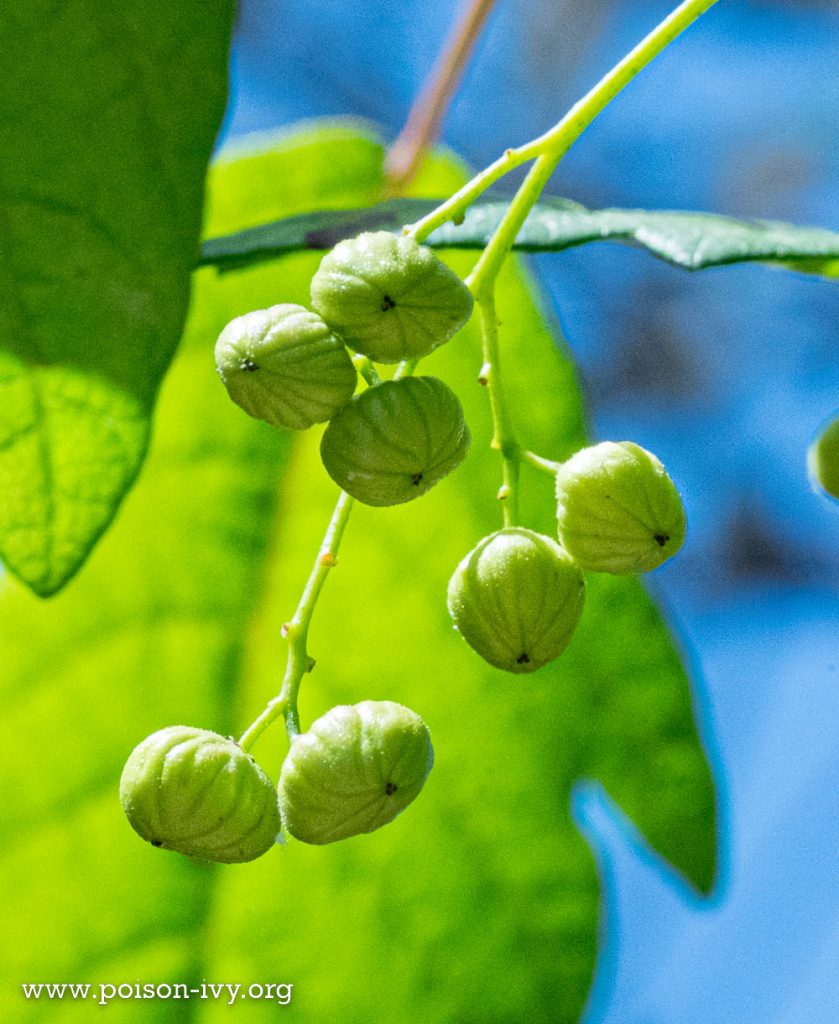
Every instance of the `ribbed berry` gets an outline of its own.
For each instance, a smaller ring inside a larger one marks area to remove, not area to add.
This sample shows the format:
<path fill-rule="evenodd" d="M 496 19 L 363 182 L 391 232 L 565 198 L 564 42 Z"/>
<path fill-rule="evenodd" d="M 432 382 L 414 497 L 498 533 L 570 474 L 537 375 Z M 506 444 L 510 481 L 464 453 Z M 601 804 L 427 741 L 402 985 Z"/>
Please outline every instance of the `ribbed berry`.
<path fill-rule="evenodd" d="M 490 664 L 513 673 L 533 672 L 558 657 L 571 639 L 583 606 L 584 584 L 581 572 L 570 556 L 552 539 L 524 528 L 510 527 L 484 538 L 460 563 L 450 581 L 448 591 L 448 607 L 456 627 L 468 644 Z"/>
<path fill-rule="evenodd" d="M 307 732 L 294 737 L 282 769 L 279 786 L 279 798 L 283 825 L 296 839 L 313 844 L 325 844 L 378 829 L 400 814 L 418 795 L 433 764 L 433 751 L 427 727 L 420 717 L 406 707 L 390 701 L 365 701 L 352 706 L 336 706 L 315 721 Z"/>
<path fill-rule="evenodd" d="M 232 399 L 251 416 L 277 427 L 300 430 L 327 420 L 351 398 L 357 384 L 357 375 L 346 347 L 330 330 L 319 316 L 299 305 L 281 304 L 266 309 L 250 312 L 231 321 L 222 332 L 215 347 L 215 355 L 218 372 Z"/>
<path fill-rule="evenodd" d="M 376 385 L 361 393 L 339 411 L 326 427 L 321 444 L 321 457 L 330 477 L 352 496 L 369 505 L 386 506 L 407 502 L 423 494 L 459 465 L 468 451 L 470 437 L 459 399 L 440 379 L 429 377 L 409 377 Z"/>
<path fill-rule="evenodd" d="M 280 830 L 276 792 L 271 781 L 258 765 L 232 740 L 210 731 L 184 726 L 172 726 L 153 733 L 137 746 L 128 759 L 121 776 L 120 797 L 129 822 L 138 834 L 153 845 L 204 860 L 228 863 L 249 861 L 263 854 L 273 845 Z"/>
<path fill-rule="evenodd" d="M 392 363 L 423 356 L 450 339 L 469 319 L 473 306 L 472 295 L 462 280 L 429 250 L 412 239 L 383 231 L 362 234 L 355 238 L 343 241 L 324 257 L 311 283 L 312 306 L 333 329 L 339 333 L 350 348 L 382 363 Z"/>
<path fill-rule="evenodd" d="M 656 456 L 632 442 L 604 442 L 578 452 L 563 464 L 557 473 L 558 533 L 560 541 L 583 569 L 619 574 L 650 571 L 679 551 L 687 531 L 685 510 L 677 489 Z"/>

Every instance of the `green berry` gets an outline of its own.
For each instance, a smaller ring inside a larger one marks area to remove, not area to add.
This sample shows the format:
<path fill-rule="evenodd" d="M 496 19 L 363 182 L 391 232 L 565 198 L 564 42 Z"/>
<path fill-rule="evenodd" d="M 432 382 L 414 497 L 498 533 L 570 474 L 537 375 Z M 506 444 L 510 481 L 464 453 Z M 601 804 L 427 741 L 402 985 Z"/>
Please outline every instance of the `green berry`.
<path fill-rule="evenodd" d="M 232 740 L 210 731 L 184 726 L 173 726 L 153 733 L 138 745 L 128 759 L 121 777 L 120 798 L 129 822 L 138 834 L 153 845 L 204 860 L 228 863 L 249 861 L 264 854 L 274 843 L 280 830 L 280 824 L 276 792 L 271 781 L 254 760 Z"/>
<path fill-rule="evenodd" d="M 563 545 L 583 569 L 619 574 L 650 571 L 663 563 L 678 551 L 684 540 L 686 529 L 685 510 L 677 489 L 656 456 L 632 442 L 604 442 L 578 452 L 562 465 L 557 473 L 558 535 Z"/>
<path fill-rule="evenodd" d="M 808 472 L 813 485 L 821 488 L 831 497 L 839 499 L 839 417 L 825 424 L 809 448 L 807 458 Z"/>
<path fill-rule="evenodd" d="M 326 427 L 321 444 L 321 458 L 329 474 L 337 484 L 360 501 L 373 506 L 396 505 L 419 497 L 460 464 L 468 451 L 470 436 L 459 400 L 446 384 L 433 377 L 409 377 L 376 385 L 359 394 L 339 411 Z"/>
<path fill-rule="evenodd" d="M 284 827 L 297 839 L 312 844 L 325 844 L 378 829 L 400 814 L 418 795 L 433 764 L 433 751 L 427 727 L 420 717 L 406 707 L 390 701 L 365 701 L 355 705 L 334 707 L 314 722 L 308 731 L 293 738 L 290 750 L 282 768 L 279 786 L 279 800 Z"/>
<path fill-rule="evenodd" d="M 450 339 L 469 319 L 473 306 L 472 295 L 462 280 L 429 250 L 410 238 L 383 231 L 363 234 L 340 243 L 324 257 L 311 283 L 312 306 L 333 329 L 339 333 L 350 348 L 382 363 L 392 363 L 423 356 Z"/>
<path fill-rule="evenodd" d="M 348 352 L 339 338 L 334 335 L 319 316 L 299 305 L 279 304 L 264 310 L 253 311 L 235 319 L 224 328 L 215 347 L 216 368 L 233 401 L 253 417 L 277 427 L 300 430 L 329 419 L 350 399 L 356 387 L 357 375 Z"/>
<path fill-rule="evenodd" d="M 568 644 L 579 619 L 584 600 L 584 584 L 581 572 L 570 556 L 552 539 L 524 528 L 510 527 L 484 538 L 459 564 L 449 583 L 448 607 L 456 627 L 469 645 L 490 664 L 513 673 L 533 672 L 558 657 Z"/>

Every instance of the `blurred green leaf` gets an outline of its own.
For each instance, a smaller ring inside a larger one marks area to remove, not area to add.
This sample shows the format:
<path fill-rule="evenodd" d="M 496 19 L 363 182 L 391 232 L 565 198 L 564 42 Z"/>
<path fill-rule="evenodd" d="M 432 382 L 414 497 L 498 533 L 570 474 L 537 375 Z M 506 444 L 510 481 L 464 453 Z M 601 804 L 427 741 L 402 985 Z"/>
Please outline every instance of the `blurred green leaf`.
<path fill-rule="evenodd" d="M 304 682 L 301 709 L 304 725 L 333 704 L 390 698 L 416 709 L 430 724 L 437 762 L 420 799 L 380 832 L 319 849 L 294 842 L 252 864 L 219 869 L 195 864 L 141 843 L 124 820 L 117 800 L 118 771 L 133 745 L 154 729 L 177 722 L 239 732 L 277 690 L 285 656 L 279 626 L 293 610 L 338 492 L 317 460 L 318 430 L 291 439 L 247 418 L 228 402 L 213 370 L 212 347 L 219 329 L 234 315 L 279 301 L 305 301 L 317 256 L 300 254 L 234 275 L 199 271 L 185 345 L 164 388 L 145 476 L 75 587 L 44 607 L 11 583 L 0 593 L 3 663 L 2 784 L 6 799 L 2 870 L 16 885 L 3 898 L 1 1013 L 5 1020 L 53 1019 L 58 1005 L 24 1003 L 18 986 L 24 981 L 292 983 L 297 1020 L 406 1024 L 577 1021 L 595 966 L 599 888 L 592 855 L 570 820 L 569 788 L 581 776 L 599 778 L 657 849 L 702 890 L 711 885 L 715 850 L 713 789 L 693 723 L 689 686 L 667 631 L 637 580 L 592 578 L 579 634 L 558 663 L 524 679 L 492 670 L 473 654 L 451 628 L 443 595 L 452 568 L 480 536 L 498 527 L 499 458 L 491 449 L 486 393 L 476 382 L 481 356 L 473 325 L 423 363 L 423 371 L 443 376 L 461 396 L 475 441 L 464 465 L 419 501 L 389 509 L 355 508 L 338 565 L 327 583 L 310 636 L 317 669 Z M 218 164 L 212 178 L 209 229 L 217 233 L 324 205 L 370 205 L 380 188 L 382 152 L 376 143 L 350 127 L 327 126 L 281 140 L 269 150 Z M 582 412 L 573 367 L 552 338 L 521 270 L 510 265 L 498 286 L 508 387 L 523 443 L 560 459 L 584 442 Z M 119 1001 L 120 1021 L 216 1021 L 230 1017 L 225 1002 Z M 551 480 L 528 475 L 522 512 L 529 526 L 553 532 Z M 438 160 L 417 187 L 425 195 L 456 187 L 462 171 Z M 279 730 L 265 734 L 253 752 L 275 776 L 285 748 Z M 275 1001 L 248 1000 L 247 1020 L 276 1020 Z M 61 1005 L 66 1018 L 84 1017 L 84 1005 Z M 452 264 L 465 273 L 472 257 L 456 253 Z"/>
<path fill-rule="evenodd" d="M 782 264 L 793 270 L 807 274 L 812 274 L 831 279 L 839 279 L 839 257 L 835 256 L 815 257 L 792 260 L 786 264 Z"/>
<path fill-rule="evenodd" d="M 60 4 L 34 0 L 24 4 L 6 4 L 0 20 L 0 62 L 4 77 L 0 100 L 0 448 L 0 558 L 41 596 L 54 593 L 73 575 L 109 522 L 140 467 L 147 443 L 151 406 L 182 329 L 200 224 L 205 171 L 226 98 L 227 56 L 233 0 L 170 2 L 163 0 L 131 0 L 117 5 L 68 0 Z"/>
<path fill-rule="evenodd" d="M 834 277 L 839 259 L 839 233 L 778 222 L 738 220 L 714 214 L 681 212 L 608 209 L 592 211 L 567 199 L 546 198 L 537 203 L 519 233 L 514 249 L 533 252 L 555 252 L 595 241 L 616 241 L 640 246 L 656 256 L 682 269 L 695 270 L 749 261 L 777 263 L 799 272 Z M 389 200 L 365 210 L 317 210 L 208 240 L 203 245 L 199 264 L 233 269 L 301 249 L 329 249 L 339 240 L 367 230 L 397 230 L 431 212 L 442 200 L 407 199 Z M 484 198 L 473 203 L 461 224 L 446 223 L 428 236 L 427 245 L 482 250 L 507 210 L 508 202 Z"/>

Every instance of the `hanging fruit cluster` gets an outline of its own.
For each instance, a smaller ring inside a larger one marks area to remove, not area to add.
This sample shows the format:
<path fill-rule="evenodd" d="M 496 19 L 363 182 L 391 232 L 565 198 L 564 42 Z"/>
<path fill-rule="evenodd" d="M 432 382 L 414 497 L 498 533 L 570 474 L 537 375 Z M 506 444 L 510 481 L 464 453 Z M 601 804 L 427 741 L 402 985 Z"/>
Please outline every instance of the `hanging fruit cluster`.
<path fill-rule="evenodd" d="M 280 428 L 299 430 L 326 422 L 319 453 L 326 471 L 346 494 L 370 506 L 394 506 L 418 498 L 459 466 L 469 450 L 470 435 L 459 399 L 440 378 L 410 375 L 416 362 L 452 338 L 471 316 L 474 301 L 468 286 L 430 251 L 410 238 L 375 231 L 340 243 L 325 256 L 311 283 L 311 310 L 287 303 L 241 315 L 224 328 L 215 348 L 217 370 L 231 397 L 247 414 Z M 131 755 L 122 774 L 121 799 L 131 825 L 149 843 L 195 857 L 224 862 L 248 861 L 268 851 L 282 830 L 306 843 L 325 844 L 374 830 L 389 822 L 419 795 L 434 760 L 428 728 L 415 712 L 391 701 L 364 701 L 353 706 L 335 706 L 303 732 L 293 729 L 277 788 L 240 744 L 214 733 L 184 726 L 166 728 L 145 739 Z M 533 672 L 559 657 L 571 640 L 584 605 L 584 571 L 631 573 L 651 571 L 678 551 L 685 537 L 685 512 L 677 490 L 657 458 L 636 444 L 604 442 L 576 453 L 556 469 L 557 539 L 512 525 L 481 539 L 456 568 L 448 587 L 448 608 L 456 629 L 475 652 L 493 666 L 516 674 Z M 401 364 L 392 379 L 383 381 L 368 362 L 367 387 L 357 394 L 358 376 L 351 352 L 381 364 Z"/>

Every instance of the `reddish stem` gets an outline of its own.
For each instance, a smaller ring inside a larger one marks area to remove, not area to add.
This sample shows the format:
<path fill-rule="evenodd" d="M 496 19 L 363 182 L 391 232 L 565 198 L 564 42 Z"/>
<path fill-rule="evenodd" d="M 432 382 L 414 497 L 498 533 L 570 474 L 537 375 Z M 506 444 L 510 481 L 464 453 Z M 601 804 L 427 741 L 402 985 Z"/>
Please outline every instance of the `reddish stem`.
<path fill-rule="evenodd" d="M 388 153 L 385 164 L 386 189 L 391 195 L 403 192 L 416 175 L 425 151 L 437 137 L 444 114 L 455 91 L 478 36 L 495 0 L 468 0 L 462 16 L 452 29 L 434 66 L 412 107 L 405 125 Z"/>

